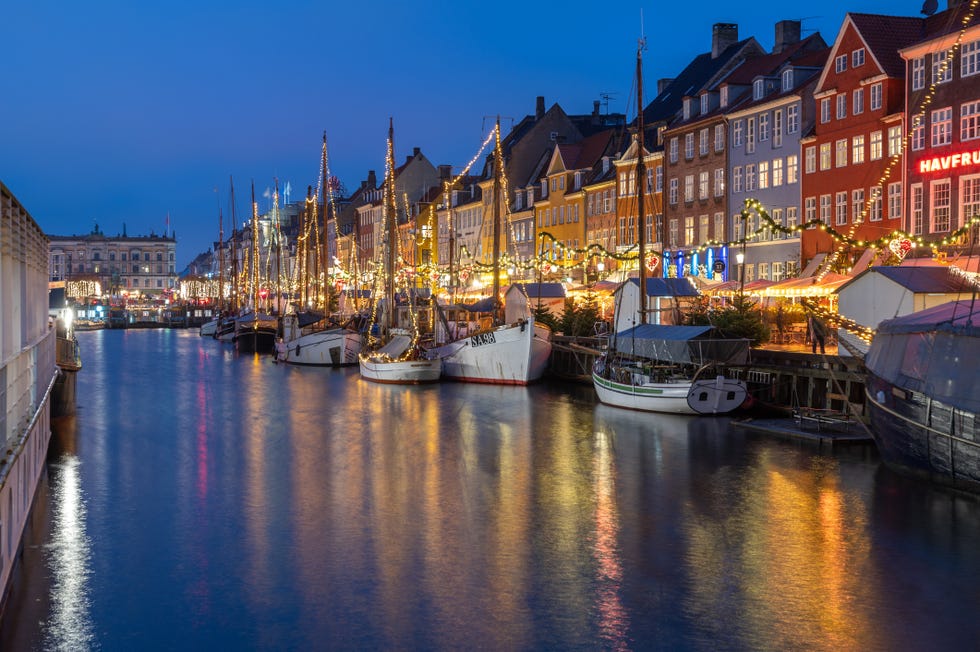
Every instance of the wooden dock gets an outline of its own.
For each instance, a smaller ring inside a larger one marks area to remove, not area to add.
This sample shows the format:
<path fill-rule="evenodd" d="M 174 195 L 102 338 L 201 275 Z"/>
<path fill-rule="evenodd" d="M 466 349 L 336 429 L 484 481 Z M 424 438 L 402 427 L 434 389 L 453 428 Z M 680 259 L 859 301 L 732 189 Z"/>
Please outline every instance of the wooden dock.
<path fill-rule="evenodd" d="M 782 438 L 815 442 L 821 446 L 831 446 L 858 444 L 873 444 L 873 440 L 863 423 L 857 420 L 844 421 L 838 420 L 832 421 L 826 420 L 822 422 L 805 417 L 798 416 L 791 418 L 780 418 L 772 419 L 766 418 L 756 419 L 732 420 L 731 426 L 745 430 L 778 436 Z"/>

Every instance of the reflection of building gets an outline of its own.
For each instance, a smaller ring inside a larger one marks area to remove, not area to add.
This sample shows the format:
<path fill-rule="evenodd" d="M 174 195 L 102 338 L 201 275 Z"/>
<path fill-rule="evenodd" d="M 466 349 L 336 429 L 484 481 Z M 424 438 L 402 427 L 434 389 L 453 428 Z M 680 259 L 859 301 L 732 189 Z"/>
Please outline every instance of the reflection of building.
<path fill-rule="evenodd" d="M 964 2 L 961 7 L 923 19 L 925 39 L 900 51 L 906 66 L 905 94 L 912 134 L 905 159 L 909 212 L 904 225 L 905 230 L 917 236 L 945 237 L 965 225 L 969 218 L 980 215 L 980 25 L 975 15 L 972 25 L 963 30 L 963 15 L 969 4 Z M 968 248 L 977 245 L 977 228 L 953 244 Z M 959 38 L 960 49 L 950 53 Z"/>
<path fill-rule="evenodd" d="M 80 236 L 49 236 L 49 280 L 54 281 L 69 281 L 80 278 L 96 280 L 100 283 L 103 293 L 116 294 L 128 293 L 159 294 L 175 288 L 175 261 L 176 239 L 174 235 L 160 236 L 152 233 L 147 236 L 127 236 L 124 226 L 122 235 L 106 236 L 96 224 L 91 233 Z"/>

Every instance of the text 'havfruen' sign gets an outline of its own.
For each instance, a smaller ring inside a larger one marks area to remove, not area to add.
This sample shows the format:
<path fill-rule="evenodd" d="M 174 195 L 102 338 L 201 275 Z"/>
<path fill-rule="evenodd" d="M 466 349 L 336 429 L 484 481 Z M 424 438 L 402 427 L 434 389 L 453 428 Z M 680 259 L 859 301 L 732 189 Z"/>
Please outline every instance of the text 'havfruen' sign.
<path fill-rule="evenodd" d="M 976 150 L 937 157 L 919 159 L 918 166 L 919 173 L 926 173 L 944 171 L 956 169 L 962 167 L 980 165 L 980 149 Z"/>

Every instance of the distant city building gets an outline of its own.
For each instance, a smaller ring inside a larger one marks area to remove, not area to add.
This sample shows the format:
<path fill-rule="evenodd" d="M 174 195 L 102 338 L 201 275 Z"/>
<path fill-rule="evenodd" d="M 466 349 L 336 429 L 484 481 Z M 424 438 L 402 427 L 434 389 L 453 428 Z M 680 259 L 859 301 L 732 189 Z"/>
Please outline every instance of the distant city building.
<path fill-rule="evenodd" d="M 158 295 L 174 289 L 176 280 L 175 265 L 176 239 L 174 235 L 127 236 L 124 226 L 122 235 L 107 236 L 96 223 L 91 233 L 84 235 L 61 236 L 49 235 L 49 280 L 54 281 L 69 281 L 83 279 L 98 281 L 104 294 L 116 295 L 129 294 Z"/>

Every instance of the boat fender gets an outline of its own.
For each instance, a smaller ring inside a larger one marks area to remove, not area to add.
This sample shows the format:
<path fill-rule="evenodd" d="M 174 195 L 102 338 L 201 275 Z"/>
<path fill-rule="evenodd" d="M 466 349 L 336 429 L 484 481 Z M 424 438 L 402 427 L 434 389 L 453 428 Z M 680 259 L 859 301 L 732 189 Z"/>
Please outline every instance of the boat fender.
<path fill-rule="evenodd" d="M 520 324 L 520 328 L 521 332 L 525 332 L 527 323 L 525 319 L 519 319 L 518 322 Z"/>
<path fill-rule="evenodd" d="M 301 345 L 299 344 L 297 344 L 295 348 L 295 352 L 296 356 L 299 356 L 301 351 Z"/>

